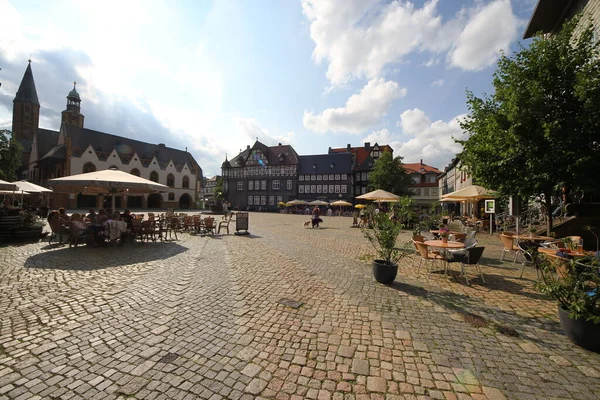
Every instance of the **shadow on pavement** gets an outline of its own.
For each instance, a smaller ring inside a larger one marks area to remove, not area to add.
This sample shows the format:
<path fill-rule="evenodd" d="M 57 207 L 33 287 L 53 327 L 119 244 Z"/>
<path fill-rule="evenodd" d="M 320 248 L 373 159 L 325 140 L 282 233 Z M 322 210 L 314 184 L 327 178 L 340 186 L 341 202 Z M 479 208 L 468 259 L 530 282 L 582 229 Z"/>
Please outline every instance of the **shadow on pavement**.
<path fill-rule="evenodd" d="M 80 246 L 76 248 L 70 248 L 66 246 L 44 246 L 48 251 L 29 257 L 24 264 L 26 268 L 54 269 L 67 270 L 93 270 L 116 267 L 171 258 L 188 250 L 187 248 L 171 241 L 162 243 L 143 243 L 127 244 L 121 247 L 114 246 L 104 247 L 96 247 Z"/>

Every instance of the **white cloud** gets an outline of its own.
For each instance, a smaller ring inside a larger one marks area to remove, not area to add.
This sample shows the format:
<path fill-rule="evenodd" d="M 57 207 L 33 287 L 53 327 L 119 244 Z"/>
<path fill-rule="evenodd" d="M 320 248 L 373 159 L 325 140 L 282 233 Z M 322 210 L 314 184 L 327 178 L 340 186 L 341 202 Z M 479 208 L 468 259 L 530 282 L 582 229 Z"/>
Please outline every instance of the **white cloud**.
<path fill-rule="evenodd" d="M 277 143 L 288 144 L 293 144 L 294 136 L 294 132 L 289 132 L 283 135 L 272 135 L 253 118 L 242 118 L 238 117 L 236 120 L 236 124 L 240 132 L 246 140 L 244 146 L 248 144 L 251 145 L 257 140 L 266 145 L 271 146 L 279 144 Z"/>
<path fill-rule="evenodd" d="M 518 30 L 518 22 L 513 13 L 512 7 L 509 0 L 498 0 L 484 7 L 473 16 L 458 38 L 456 45 L 449 56 L 451 64 L 466 70 L 478 70 L 494 64 L 500 55 L 501 50 L 509 48 L 511 42 L 517 38 Z"/>
<path fill-rule="evenodd" d="M 321 114 L 315 115 L 311 112 L 305 111 L 303 118 L 303 123 L 306 128 L 316 132 L 346 132 L 355 134 L 359 134 L 364 132 L 378 123 L 383 116 L 385 116 L 390 105 L 393 100 L 405 96 L 407 92 L 406 88 L 401 88 L 396 82 L 390 81 L 386 81 L 382 78 L 371 79 L 358 93 L 351 96 L 347 101 L 345 107 L 339 108 L 332 108 L 324 110 Z"/>
<path fill-rule="evenodd" d="M 418 162 L 422 159 L 424 163 L 442 170 L 461 150 L 461 146 L 454 142 L 453 137 L 462 138 L 462 131 L 458 123 L 466 116 L 461 114 L 447 122 L 441 121 L 432 122 L 422 110 L 416 108 L 402 112 L 397 126 L 401 128 L 401 132 L 393 133 L 385 129 L 374 131 L 361 141 L 382 144 L 388 144 L 393 148 L 395 156 L 402 156 L 405 163 L 413 163 Z"/>
<path fill-rule="evenodd" d="M 444 79 L 439 79 L 434 81 L 433 82 L 432 80 L 431 85 L 436 87 L 440 87 L 444 85 L 445 81 Z"/>
<path fill-rule="evenodd" d="M 499 48 L 508 48 L 511 41 L 516 38 L 516 20 L 509 0 L 494 0 L 488 6 L 469 9 L 463 8 L 447 21 L 443 20 L 437 9 L 438 0 L 427 0 L 421 8 L 409 1 L 347 0 L 302 0 L 304 14 L 310 23 L 310 34 L 315 44 L 313 58 L 316 63 L 328 61 L 327 78 L 335 87 L 357 78 L 373 78 L 379 76 L 386 65 L 399 63 L 410 53 L 424 51 L 433 53 L 433 57 L 424 64 L 429 67 L 437 63 L 437 54 L 451 52 L 451 65 L 470 70 L 484 67 L 497 58 Z M 463 57 L 472 53 L 472 49 L 480 49 L 484 54 L 478 54 L 468 61 Z M 485 43 L 480 46 L 473 43 L 481 33 Z M 501 17 L 497 21 L 488 21 L 495 12 Z M 482 32 L 482 26 L 487 20 L 486 31 Z"/>

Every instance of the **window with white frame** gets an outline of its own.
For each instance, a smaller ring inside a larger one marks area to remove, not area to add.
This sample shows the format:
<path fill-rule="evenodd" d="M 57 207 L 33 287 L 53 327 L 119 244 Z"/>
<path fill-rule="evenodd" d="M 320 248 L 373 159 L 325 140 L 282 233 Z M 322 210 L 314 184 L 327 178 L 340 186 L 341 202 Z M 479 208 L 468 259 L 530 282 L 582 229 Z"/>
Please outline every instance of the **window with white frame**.
<path fill-rule="evenodd" d="M 327 175 L 329 174 L 323 174 L 322 179 L 323 181 L 327 181 L 329 176 Z"/>
<path fill-rule="evenodd" d="M 323 185 L 323 193 L 326 194 L 328 193 L 328 185 Z"/>
<path fill-rule="evenodd" d="M 341 193 L 345 194 L 346 192 L 347 194 L 347 185 L 341 185 Z"/>
<path fill-rule="evenodd" d="M 254 198 L 254 205 L 260 205 L 260 197 L 259 195 L 255 195 Z"/>
<path fill-rule="evenodd" d="M 357 186 L 355 188 L 355 195 L 360 195 L 361 193 L 361 187 Z"/>
<path fill-rule="evenodd" d="M 415 174 L 416 175 L 411 175 L 411 177 L 413 181 L 413 183 L 417 184 L 421 183 L 421 175 Z"/>
<path fill-rule="evenodd" d="M 429 194 L 429 188 L 423 188 L 423 196 L 427 196 L 428 198 Z"/>
<path fill-rule="evenodd" d="M 334 185 L 329 185 L 329 193 L 334 193 Z"/>
<path fill-rule="evenodd" d="M 269 196 L 269 205 L 273 206 L 275 201 L 275 196 Z"/>
<path fill-rule="evenodd" d="M 310 185 L 305 185 L 305 193 L 310 193 Z"/>
<path fill-rule="evenodd" d="M 304 181 L 304 175 L 299 175 L 299 179 L 300 181 Z"/>
<path fill-rule="evenodd" d="M 262 180 L 261 183 L 261 190 L 266 190 L 267 186 L 267 182 L 266 180 Z"/>
<path fill-rule="evenodd" d="M 361 188 L 361 194 L 365 194 L 366 193 L 366 189 L 368 189 L 364 186 L 362 187 Z"/>
<path fill-rule="evenodd" d="M 319 195 L 322 191 L 322 187 L 321 185 L 317 185 L 317 192 Z"/>
<path fill-rule="evenodd" d="M 335 191 L 336 195 L 338 193 L 340 193 L 340 185 L 335 185 Z"/>
<path fill-rule="evenodd" d="M 429 183 L 435 183 L 435 175 L 431 174 L 427 174 L 429 175 L 426 175 L 426 182 Z"/>
<path fill-rule="evenodd" d="M 243 189 L 243 181 L 237 181 L 237 189 L 238 191 L 242 191 Z"/>
<path fill-rule="evenodd" d="M 254 181 L 250 180 L 252 181 L 248 181 L 248 190 L 254 190 Z"/>
<path fill-rule="evenodd" d="M 341 174 L 341 180 L 347 180 L 347 174 Z"/>
<path fill-rule="evenodd" d="M 286 184 L 287 190 L 292 190 L 293 181 L 291 180 L 287 180 L 287 186 Z"/>
<path fill-rule="evenodd" d="M 272 189 L 275 190 L 279 190 L 280 188 L 280 181 L 278 180 L 273 180 L 272 183 Z"/>
<path fill-rule="evenodd" d="M 316 175 L 311 175 L 311 181 L 315 181 L 316 179 Z"/>
<path fill-rule="evenodd" d="M 361 180 L 363 181 L 367 181 L 367 172 L 362 172 L 361 175 Z"/>
<path fill-rule="evenodd" d="M 316 193 L 316 185 L 311 185 L 311 193 Z"/>
<path fill-rule="evenodd" d="M 255 180 L 254 186 L 255 188 L 255 190 L 259 190 L 260 186 L 260 182 L 259 180 Z"/>
<path fill-rule="evenodd" d="M 280 169 L 280 173 L 281 175 L 285 175 L 285 168 L 283 165 Z"/>
<path fill-rule="evenodd" d="M 282 202 L 282 196 L 277 196 L 277 200 L 278 204 L 280 202 Z"/>
<path fill-rule="evenodd" d="M 253 196 L 248 196 L 248 205 L 253 205 Z"/>
<path fill-rule="evenodd" d="M 304 185 L 299 185 L 299 193 L 303 194 L 304 192 Z"/>
<path fill-rule="evenodd" d="M 263 205 L 266 205 L 266 196 L 263 195 L 263 197 L 262 195 L 260 199 L 261 203 L 259 204 Z"/>
<path fill-rule="evenodd" d="M 334 180 L 334 174 L 329 174 L 329 180 L 332 181 Z"/>
<path fill-rule="evenodd" d="M 323 175 L 319 174 L 317 176 L 317 181 L 321 181 L 322 180 L 322 176 Z"/>
<path fill-rule="evenodd" d="M 335 174 L 335 180 L 338 181 L 340 180 L 340 174 Z"/>

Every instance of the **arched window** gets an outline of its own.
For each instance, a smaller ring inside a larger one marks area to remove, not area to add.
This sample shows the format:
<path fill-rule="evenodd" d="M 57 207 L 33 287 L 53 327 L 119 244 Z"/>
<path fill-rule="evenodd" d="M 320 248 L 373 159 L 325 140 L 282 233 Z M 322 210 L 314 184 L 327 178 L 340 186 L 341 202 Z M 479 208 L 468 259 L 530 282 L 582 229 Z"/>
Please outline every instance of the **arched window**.
<path fill-rule="evenodd" d="M 140 176 L 140 172 L 137 168 L 133 168 L 135 169 L 132 169 L 130 173 L 133 175 L 140 177 L 138 176 Z"/>
<path fill-rule="evenodd" d="M 175 199 L 175 194 L 173 193 L 169 193 L 168 196 L 168 200 L 170 201 L 174 201 Z"/>
<path fill-rule="evenodd" d="M 175 179 L 173 174 L 169 173 L 167 176 L 167 186 L 172 187 L 176 186 L 174 184 Z"/>
<path fill-rule="evenodd" d="M 94 172 L 96 171 L 96 167 L 93 163 L 89 162 L 88 162 L 84 164 L 82 171 L 84 173 Z"/>
<path fill-rule="evenodd" d="M 150 174 L 149 178 L 150 180 L 158 183 L 159 177 L 157 172 L 156 171 L 152 171 Z"/>
<path fill-rule="evenodd" d="M 189 179 L 187 175 L 183 177 L 182 182 L 182 187 L 185 188 L 189 188 Z"/>

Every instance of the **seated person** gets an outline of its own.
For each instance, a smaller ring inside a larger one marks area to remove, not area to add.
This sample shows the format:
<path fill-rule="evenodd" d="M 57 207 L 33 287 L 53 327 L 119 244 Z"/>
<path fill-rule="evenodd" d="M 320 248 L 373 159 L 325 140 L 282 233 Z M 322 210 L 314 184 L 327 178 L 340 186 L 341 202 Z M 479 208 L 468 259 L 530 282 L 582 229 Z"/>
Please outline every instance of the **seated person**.
<path fill-rule="evenodd" d="M 104 224 L 109 218 L 105 211 L 106 210 L 100 209 L 95 219 L 95 224 L 98 225 L 104 225 Z"/>
<path fill-rule="evenodd" d="M 76 213 L 74 213 L 71 217 L 70 225 L 72 229 L 76 229 L 76 232 L 78 236 L 85 235 L 93 235 L 93 230 L 89 227 L 83 222 L 83 218 L 80 214 Z"/>
<path fill-rule="evenodd" d="M 70 218 L 67 214 L 65 208 L 61 207 L 58 211 L 59 215 L 59 219 L 63 225 L 69 226 Z"/>
<path fill-rule="evenodd" d="M 95 223 L 95 221 L 97 214 L 96 214 L 94 209 L 90 209 L 88 215 L 85 217 L 88 218 L 91 223 Z"/>
<path fill-rule="evenodd" d="M 124 212 L 121 216 L 121 220 L 127 223 L 127 225 L 128 229 L 132 229 L 133 225 L 133 215 L 132 215 L 130 210 L 126 209 Z"/>
<path fill-rule="evenodd" d="M 112 214 L 112 215 L 110 219 L 117 221 L 121 220 L 121 215 L 118 211 L 114 211 Z"/>

